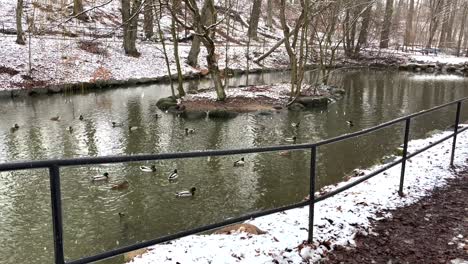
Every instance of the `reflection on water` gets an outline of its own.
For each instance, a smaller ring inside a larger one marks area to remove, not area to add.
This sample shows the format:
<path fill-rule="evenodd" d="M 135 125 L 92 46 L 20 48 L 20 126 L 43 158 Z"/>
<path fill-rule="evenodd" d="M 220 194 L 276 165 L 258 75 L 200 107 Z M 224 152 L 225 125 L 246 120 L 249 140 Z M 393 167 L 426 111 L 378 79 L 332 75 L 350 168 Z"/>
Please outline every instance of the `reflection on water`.
<path fill-rule="evenodd" d="M 213 149 L 227 149 L 288 144 L 285 139 L 296 135 L 299 143 L 313 142 L 374 126 L 394 118 L 442 104 L 468 95 L 466 79 L 394 73 L 360 71 L 337 74 L 334 79 L 348 91 L 344 98 L 324 109 L 301 112 L 280 112 L 267 117 L 253 113 L 241 115 L 231 120 L 186 120 L 162 113 L 156 107 L 157 100 L 170 94 L 168 85 L 152 85 L 82 94 L 5 100 L 0 103 L 0 162 L 19 160 L 171 152 Z M 295 151 L 288 153 L 270 153 L 246 155 L 246 166 L 233 168 L 233 162 L 241 156 L 184 159 L 143 163 L 147 165 L 155 164 L 158 169 L 155 173 L 140 172 L 138 163 L 61 168 L 62 180 L 66 257 L 72 259 L 155 237 L 198 225 L 210 223 L 256 210 L 278 206 L 301 200 L 307 194 L 310 157 L 309 151 Z M 47 170 L 0 173 L 0 251 L 0 263 L 51 263 L 53 252 L 50 216 L 50 199 Z M 335 183 L 358 167 L 368 167 L 378 162 L 402 143 L 402 125 L 397 125 L 356 139 L 319 147 L 318 187 Z M 454 121 L 454 107 L 415 119 L 412 123 L 411 138 L 421 138 L 429 131 L 446 127 Z M 272 73 L 259 75 L 250 75 L 249 82 L 259 84 L 286 81 L 289 73 Z M 174 192 L 197 186 L 197 195 L 192 199 L 176 199 Z M 186 83 L 186 89 L 194 90 L 208 88 L 209 81 Z M 110 186 L 124 180 L 131 182 L 128 190 L 118 191 L 110 190 Z M 90 178 L 105 172 L 110 174 L 109 182 L 92 183 Z M 166 177 L 175 169 L 179 170 L 179 180 L 170 184 Z M 231 86 L 245 84 L 245 76 L 231 78 Z M 196 133 L 188 136 L 183 132 L 185 127 L 194 128 Z M 11 133 L 10 127 L 17 122 L 21 128 Z M 51 116 L 61 115 L 60 122 L 50 121 Z M 463 108 L 462 120 L 468 119 L 467 108 Z M 301 121 L 301 126 L 296 129 L 290 123 Z M 138 130 L 130 131 L 127 126 L 139 126 Z M 346 125 L 347 120 L 353 120 L 353 128 Z M 120 127 L 112 127 L 112 122 L 124 124 Z M 70 125 L 74 129 L 71 134 L 67 129 Z M 85 120 L 79 120 L 79 115 L 83 115 Z M 120 263 L 116 260 L 105 263 Z"/>

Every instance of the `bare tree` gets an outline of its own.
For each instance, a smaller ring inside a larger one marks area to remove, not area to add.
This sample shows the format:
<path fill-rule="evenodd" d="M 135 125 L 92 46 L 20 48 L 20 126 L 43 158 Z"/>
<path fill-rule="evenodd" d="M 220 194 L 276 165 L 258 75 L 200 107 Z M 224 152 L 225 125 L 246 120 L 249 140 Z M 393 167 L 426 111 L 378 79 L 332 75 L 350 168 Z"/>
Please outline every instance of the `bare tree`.
<path fill-rule="evenodd" d="M 73 0 L 73 13 L 72 15 L 81 20 L 86 21 L 88 20 L 88 16 L 87 15 L 84 11 L 83 4 L 83 0 Z"/>
<path fill-rule="evenodd" d="M 273 27 L 273 0 L 268 0 L 267 3 L 267 25 L 271 30 Z"/>
<path fill-rule="evenodd" d="M 443 0 L 429 0 L 430 4 L 430 17 L 429 32 L 429 36 L 427 41 L 426 48 L 431 48 L 434 37 L 438 27 L 439 21 L 439 16 L 441 12 L 442 7 L 444 3 Z"/>
<path fill-rule="evenodd" d="M 16 22 L 17 34 L 16 43 L 21 45 L 25 45 L 25 41 L 23 37 L 22 21 L 23 9 L 23 0 L 17 0 L 16 17 Z"/>
<path fill-rule="evenodd" d="M 289 57 L 291 72 L 291 85 L 290 102 L 292 102 L 301 94 L 302 84 L 304 77 L 305 67 L 309 51 L 307 43 L 309 24 L 310 26 L 310 0 L 303 0 L 300 2 L 301 8 L 301 12 L 299 16 L 295 21 L 296 27 L 298 30 L 291 31 L 286 20 L 285 10 L 286 10 L 286 0 L 280 0 L 280 20 L 284 37 L 284 44 Z M 291 41 L 290 39 L 290 35 L 293 32 Z"/>
<path fill-rule="evenodd" d="M 393 9 L 393 0 L 386 0 L 385 14 L 384 19 L 383 25 L 381 33 L 380 44 L 380 48 L 388 48 L 391 28 Z"/>
<path fill-rule="evenodd" d="M 461 24 L 459 33 L 458 37 L 457 48 L 457 56 L 459 57 L 461 54 L 461 48 L 462 40 L 464 37 L 466 41 L 467 37 L 465 34 L 464 34 L 467 17 L 468 5 L 465 1 L 463 4 L 462 10 L 463 8 L 463 14 L 461 18 Z"/>
<path fill-rule="evenodd" d="M 144 31 L 146 39 L 150 39 L 153 37 L 154 33 L 153 29 L 154 27 L 153 20 L 154 22 L 153 8 L 152 1 L 150 1 L 146 0 L 145 4 L 144 5 Z"/>
<path fill-rule="evenodd" d="M 259 19 L 260 19 L 261 7 L 262 0 L 254 0 L 251 12 L 249 25 L 248 32 L 249 37 L 253 39 L 257 39 L 257 34 Z"/>
<path fill-rule="evenodd" d="M 408 47 L 408 46 L 413 44 L 412 33 L 413 35 L 413 22 L 414 4 L 414 0 L 410 0 L 409 7 L 409 9 L 407 13 L 406 24 L 404 40 L 404 46 Z"/>
<path fill-rule="evenodd" d="M 192 24 L 186 24 L 177 17 L 175 10 L 171 10 L 172 17 L 181 25 L 186 28 L 194 31 L 195 35 L 199 36 L 201 41 L 207 50 L 207 54 L 206 58 L 210 75 L 214 84 L 217 95 L 217 100 L 222 101 L 226 100 L 226 95 L 220 74 L 218 63 L 218 57 L 216 53 L 216 47 L 214 41 L 216 27 L 223 21 L 221 20 L 217 20 L 217 14 L 214 3 L 214 0 L 205 0 L 204 7 L 206 6 L 211 16 L 209 20 L 214 22 L 208 25 L 205 25 L 202 16 L 202 11 L 198 8 L 196 0 L 183 0 L 187 7 L 193 18 Z"/>
<path fill-rule="evenodd" d="M 161 1 L 159 1 L 159 18 L 156 12 L 156 21 L 158 32 L 159 38 L 161 42 L 163 50 L 162 52 L 164 56 L 165 61 L 167 70 L 169 76 L 172 76 L 171 71 L 169 59 L 167 53 L 167 51 L 164 37 L 160 22 L 162 19 L 163 13 L 162 11 L 163 9 Z M 177 97 L 175 95 L 175 91 L 173 82 L 172 78 L 169 78 L 171 89 L 171 93 L 173 98 Z M 152 0 L 152 5 L 155 6 L 155 0 Z"/>
<path fill-rule="evenodd" d="M 173 16 L 172 18 L 171 27 L 171 32 L 173 40 L 174 54 L 176 65 L 178 80 L 178 84 L 177 88 L 179 96 L 180 97 L 185 96 L 185 92 L 183 86 L 183 79 L 180 61 L 179 55 L 178 34 L 178 27 L 176 23 L 176 21 Z M 179 10 L 180 6 L 180 0 L 172 0 L 172 6 L 173 10 Z"/>
<path fill-rule="evenodd" d="M 201 42 L 201 37 L 196 34 L 195 33 L 192 43 L 187 60 L 187 64 L 195 68 L 198 64 L 198 58 L 200 50 Z M 213 9 L 208 6 L 211 4 L 211 1 L 205 1 L 202 7 L 201 12 L 201 23 L 203 23 L 203 25 L 209 25 L 213 23 L 212 18 L 213 17 L 209 10 Z"/>
<path fill-rule="evenodd" d="M 138 15 L 141 10 L 141 0 L 121 0 L 121 7 L 123 30 L 123 44 L 126 55 L 137 57 L 140 55 L 136 47 L 136 43 L 138 26 Z"/>

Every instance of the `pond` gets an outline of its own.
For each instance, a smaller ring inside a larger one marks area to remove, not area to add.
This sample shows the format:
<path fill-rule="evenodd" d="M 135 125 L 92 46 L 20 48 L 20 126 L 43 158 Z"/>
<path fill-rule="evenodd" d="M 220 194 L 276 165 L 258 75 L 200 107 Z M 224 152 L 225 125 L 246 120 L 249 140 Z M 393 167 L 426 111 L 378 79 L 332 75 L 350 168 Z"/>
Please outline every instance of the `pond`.
<path fill-rule="evenodd" d="M 325 108 L 301 112 L 281 111 L 270 116 L 248 113 L 229 120 L 208 119 L 187 120 L 159 111 L 156 106 L 157 99 L 170 95 L 169 85 L 150 85 L 81 93 L 0 100 L 0 162 L 26 160 L 148 153 L 162 153 L 214 149 L 228 149 L 289 144 L 286 139 L 297 135 L 297 143 L 309 143 L 368 128 L 402 116 L 468 96 L 467 79 L 449 75 L 415 75 L 407 73 L 375 71 L 350 71 L 336 73 L 331 79 L 346 90 L 344 97 Z M 302 200 L 308 193 L 310 155 L 309 151 L 296 151 L 289 153 L 269 153 L 245 155 L 245 167 L 233 167 L 233 163 L 242 156 L 235 156 L 171 160 L 149 163 L 135 163 L 63 168 L 61 172 L 65 252 L 66 258 L 70 260 L 182 230 L 240 215 L 256 210 L 281 206 Z M 48 174 L 46 170 L 0 172 L 0 263 L 52 263 L 53 248 Z M 359 138 L 318 148 L 318 188 L 338 182 L 357 168 L 366 168 L 381 162 L 383 157 L 392 154 L 403 141 L 403 123 Z M 425 137 L 437 129 L 445 129 L 454 122 L 455 106 L 414 119 L 411 128 L 411 139 Z M 288 72 L 249 75 L 249 83 L 266 84 L 287 81 Z M 197 187 L 196 197 L 185 199 L 176 198 L 174 192 Z M 195 90 L 209 87 L 209 80 L 186 82 L 187 90 Z M 109 182 L 93 183 L 90 177 L 109 172 Z M 110 189 L 111 185 L 124 180 L 129 181 L 129 188 L 121 191 Z M 142 172 L 138 166 L 156 164 L 157 172 Z M 245 76 L 236 76 L 231 79 L 231 85 L 245 84 Z M 176 168 L 180 176 L 176 182 L 168 182 L 167 177 Z M 463 107 L 462 120 L 468 119 L 468 107 Z M 195 134 L 185 135 L 185 127 L 195 129 Z M 121 257 L 102 263 L 123 263 Z M 16 123 L 21 127 L 14 132 L 9 129 Z M 60 121 L 50 121 L 51 117 L 59 115 Z M 112 127 L 112 122 L 122 123 L 122 127 Z M 292 122 L 300 122 L 299 128 L 292 128 Z M 139 127 L 134 131 L 128 130 L 129 125 Z M 351 128 L 347 123 L 348 119 L 354 122 Z"/>

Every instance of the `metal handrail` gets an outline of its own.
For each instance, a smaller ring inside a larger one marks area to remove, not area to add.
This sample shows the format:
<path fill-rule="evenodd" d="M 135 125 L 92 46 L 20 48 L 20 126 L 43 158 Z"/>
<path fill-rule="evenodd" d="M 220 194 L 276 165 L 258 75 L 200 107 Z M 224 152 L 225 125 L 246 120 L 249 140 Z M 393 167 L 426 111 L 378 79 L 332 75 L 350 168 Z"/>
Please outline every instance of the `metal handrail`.
<path fill-rule="evenodd" d="M 43 168 L 49 168 L 54 244 L 55 264 L 79 264 L 102 260 L 142 248 L 225 226 L 250 219 L 309 205 L 309 220 L 308 241 L 312 243 L 313 235 L 313 220 L 315 203 L 324 200 L 353 187 L 401 163 L 402 164 L 399 189 L 398 193 L 402 196 L 406 164 L 407 160 L 453 137 L 450 165 L 453 165 L 455 153 L 457 135 L 468 130 L 468 126 L 459 130 L 460 115 L 462 104 L 468 97 L 464 98 L 406 116 L 389 121 L 376 126 L 352 133 L 339 136 L 314 143 L 291 145 L 224 150 L 217 150 L 155 154 L 144 154 L 129 156 L 112 156 L 32 161 L 22 161 L 0 164 L 0 172 L 4 171 L 25 170 Z M 309 200 L 270 209 L 253 212 L 238 217 L 232 218 L 216 223 L 202 226 L 139 243 L 111 250 L 94 255 L 67 262 L 65 260 L 63 242 L 63 230 L 60 179 L 60 167 L 100 164 L 121 163 L 141 161 L 176 159 L 215 156 L 221 156 L 291 150 L 305 150 L 311 150 Z M 314 197 L 316 176 L 317 153 L 318 147 L 364 135 L 393 125 L 405 121 L 403 152 L 402 158 L 386 165 L 375 171 L 348 184 L 318 197 Z M 454 132 L 431 144 L 410 154 L 407 152 L 408 147 L 411 119 L 456 104 L 457 106 L 454 128 Z"/>

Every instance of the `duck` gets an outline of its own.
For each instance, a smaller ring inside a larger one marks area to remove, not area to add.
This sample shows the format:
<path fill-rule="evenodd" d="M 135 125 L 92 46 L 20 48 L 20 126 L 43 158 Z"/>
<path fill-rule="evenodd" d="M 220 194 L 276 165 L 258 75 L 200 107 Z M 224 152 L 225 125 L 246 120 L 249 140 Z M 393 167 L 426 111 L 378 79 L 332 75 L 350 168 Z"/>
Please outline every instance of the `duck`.
<path fill-rule="evenodd" d="M 178 172 L 176 168 L 168 177 L 168 180 L 171 181 L 176 180 L 178 177 Z"/>
<path fill-rule="evenodd" d="M 283 151 L 279 152 L 279 155 L 282 156 L 291 156 L 291 151 Z"/>
<path fill-rule="evenodd" d="M 83 121 L 82 120 L 84 119 L 83 115 L 79 115 L 79 120 Z"/>
<path fill-rule="evenodd" d="M 241 159 L 235 162 L 234 163 L 234 167 L 238 167 L 243 166 L 245 165 L 245 161 L 243 157 Z"/>
<path fill-rule="evenodd" d="M 185 128 L 185 134 L 187 135 L 196 133 L 195 132 L 195 130 L 193 129 Z"/>
<path fill-rule="evenodd" d="M 73 132 L 73 127 L 71 126 L 70 125 L 67 129 L 68 132 L 71 133 Z"/>
<path fill-rule="evenodd" d="M 155 172 L 157 170 L 155 165 L 150 165 L 152 166 L 140 166 L 140 170 L 144 172 Z"/>
<path fill-rule="evenodd" d="M 129 126 L 129 131 L 135 131 L 139 129 L 139 127 L 137 126 Z"/>
<path fill-rule="evenodd" d="M 121 127 L 123 125 L 121 123 L 113 122 L 111 122 L 113 128 L 117 127 Z"/>
<path fill-rule="evenodd" d="M 296 122 L 298 123 L 293 123 L 290 125 L 294 128 L 299 128 L 300 124 L 300 122 Z"/>
<path fill-rule="evenodd" d="M 294 144 L 296 143 L 297 138 L 298 137 L 294 136 L 290 138 L 285 138 L 286 143 L 287 142 L 290 142 Z"/>
<path fill-rule="evenodd" d="M 55 117 L 51 117 L 50 120 L 53 121 L 59 121 L 60 120 L 60 116 L 53 116 Z"/>
<path fill-rule="evenodd" d="M 193 187 L 188 191 L 182 191 L 175 193 L 176 197 L 191 197 L 195 195 L 196 188 L 194 187 Z"/>
<path fill-rule="evenodd" d="M 113 190 L 123 190 L 128 188 L 129 186 L 129 182 L 126 180 L 124 180 L 124 181 L 118 184 L 114 184 L 111 188 Z"/>
<path fill-rule="evenodd" d="M 347 126 L 353 127 L 354 125 L 353 121 L 349 120 L 348 120 L 345 122 L 349 125 Z"/>
<path fill-rule="evenodd" d="M 18 124 L 15 123 L 14 126 L 11 127 L 11 131 L 14 132 L 20 128 Z"/>
<path fill-rule="evenodd" d="M 94 182 L 99 181 L 107 181 L 109 179 L 109 175 L 106 171 L 103 175 L 97 175 L 92 177 L 92 181 Z"/>

